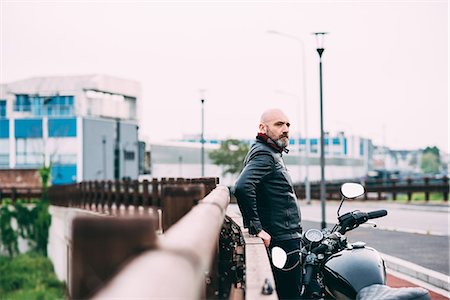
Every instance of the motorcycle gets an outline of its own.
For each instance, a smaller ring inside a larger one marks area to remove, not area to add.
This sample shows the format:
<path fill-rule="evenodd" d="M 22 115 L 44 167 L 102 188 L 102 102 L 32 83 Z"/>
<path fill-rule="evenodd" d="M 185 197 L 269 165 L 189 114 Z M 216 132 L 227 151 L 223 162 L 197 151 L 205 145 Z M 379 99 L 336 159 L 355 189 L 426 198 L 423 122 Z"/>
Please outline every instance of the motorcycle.
<path fill-rule="evenodd" d="M 302 290 L 301 295 L 303 299 L 354 299 L 361 300 L 384 299 L 431 299 L 427 290 L 420 288 L 391 288 L 386 285 L 386 268 L 383 259 L 375 249 L 367 246 L 364 242 L 348 243 L 345 233 L 355 229 L 369 220 L 386 216 L 387 210 L 378 210 L 367 212 L 356 210 L 339 215 L 345 199 L 354 199 L 366 193 L 364 187 L 356 183 L 344 183 L 340 190 L 342 196 L 337 213 L 338 223 L 331 229 L 309 229 L 302 234 L 302 249 L 287 254 L 281 247 L 273 247 L 270 254 L 273 266 L 283 270 L 289 255 L 299 255 L 302 266 Z"/>

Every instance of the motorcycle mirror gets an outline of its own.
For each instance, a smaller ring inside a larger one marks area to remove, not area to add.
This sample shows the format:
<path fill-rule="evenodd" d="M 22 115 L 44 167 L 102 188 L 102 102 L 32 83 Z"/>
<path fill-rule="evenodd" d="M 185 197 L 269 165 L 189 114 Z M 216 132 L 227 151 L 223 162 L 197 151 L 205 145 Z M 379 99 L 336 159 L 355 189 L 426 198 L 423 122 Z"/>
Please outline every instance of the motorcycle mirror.
<path fill-rule="evenodd" d="M 345 197 L 349 199 L 353 199 L 364 194 L 365 193 L 365 189 L 364 188 L 361 184 L 355 183 L 344 183 L 341 187 L 341 194 Z"/>
<path fill-rule="evenodd" d="M 283 268 L 287 260 L 287 255 L 285 251 L 282 248 L 278 247 L 273 247 L 271 251 L 272 261 L 273 264 L 276 268 L 281 269 Z"/>

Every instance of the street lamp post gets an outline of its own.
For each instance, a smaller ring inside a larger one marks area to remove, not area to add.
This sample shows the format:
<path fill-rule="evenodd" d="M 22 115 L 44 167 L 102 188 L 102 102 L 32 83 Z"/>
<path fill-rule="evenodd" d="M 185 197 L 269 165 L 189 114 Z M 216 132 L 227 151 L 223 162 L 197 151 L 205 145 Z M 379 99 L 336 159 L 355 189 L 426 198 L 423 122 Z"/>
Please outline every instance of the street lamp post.
<path fill-rule="evenodd" d="M 316 35 L 317 43 L 317 51 L 319 55 L 320 93 L 320 131 L 321 129 L 320 138 L 320 169 L 321 173 L 320 190 L 320 199 L 321 203 L 322 215 L 321 227 L 322 229 L 326 228 L 325 203 L 325 195 L 326 191 L 325 182 L 325 166 L 324 143 L 324 139 L 323 116 L 323 95 L 322 72 L 322 55 L 324 51 L 324 36 L 328 33 L 324 32 L 316 32 L 312 34 Z"/>
<path fill-rule="evenodd" d="M 305 50 L 304 44 L 303 40 L 295 36 L 277 31 L 273 30 L 268 30 L 267 33 L 271 34 L 275 34 L 284 37 L 292 39 L 300 43 L 301 47 L 302 57 L 302 87 L 304 106 L 304 128 L 305 150 L 305 197 L 308 204 L 311 204 L 311 199 L 309 177 L 309 148 L 307 124 L 307 108 L 306 73 Z M 299 134 L 299 158 L 300 156 L 300 151 L 301 147 L 300 140 L 301 136 Z"/>
<path fill-rule="evenodd" d="M 204 137 L 204 104 L 205 100 L 202 98 L 204 98 L 202 95 L 201 102 L 201 145 L 201 177 L 204 177 L 205 175 L 205 151 L 204 146 L 205 142 Z"/>

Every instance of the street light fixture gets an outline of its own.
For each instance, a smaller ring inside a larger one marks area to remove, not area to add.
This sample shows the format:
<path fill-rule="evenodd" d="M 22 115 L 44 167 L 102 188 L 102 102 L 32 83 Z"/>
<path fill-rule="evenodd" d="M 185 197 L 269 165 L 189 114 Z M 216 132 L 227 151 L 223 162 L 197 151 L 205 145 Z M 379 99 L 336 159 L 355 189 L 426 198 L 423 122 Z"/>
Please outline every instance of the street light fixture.
<path fill-rule="evenodd" d="M 327 33 L 325 32 L 317 32 L 313 33 L 316 37 L 317 43 L 317 47 L 316 49 L 319 55 L 320 92 L 320 131 L 321 129 L 320 138 L 320 168 L 321 172 L 320 191 L 320 196 L 322 215 L 321 227 L 322 229 L 326 228 L 325 205 L 325 195 L 326 191 L 325 184 L 325 167 L 324 144 L 324 139 L 323 116 L 323 94 L 322 71 L 322 55 L 325 49 L 324 46 L 324 38 Z"/>
<path fill-rule="evenodd" d="M 307 124 L 307 97 L 306 76 L 305 49 L 303 40 L 296 36 L 273 30 L 267 30 L 266 33 L 273 34 L 292 39 L 300 43 L 301 47 L 302 57 L 302 87 L 304 107 L 304 127 L 305 149 L 305 197 L 308 205 L 311 203 L 310 185 L 309 178 L 309 148 Z M 300 140 L 301 136 L 299 134 L 299 157 L 301 148 Z M 300 166 L 300 160 L 299 163 Z"/>

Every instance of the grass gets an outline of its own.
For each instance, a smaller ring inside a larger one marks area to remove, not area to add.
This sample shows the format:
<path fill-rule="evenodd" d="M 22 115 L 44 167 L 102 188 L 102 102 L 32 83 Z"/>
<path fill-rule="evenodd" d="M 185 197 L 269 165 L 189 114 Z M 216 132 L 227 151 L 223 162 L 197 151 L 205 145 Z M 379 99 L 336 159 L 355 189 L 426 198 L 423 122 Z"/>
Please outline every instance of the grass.
<path fill-rule="evenodd" d="M 35 300 L 46 299 L 65 299 L 65 285 L 56 278 L 51 261 L 46 257 L 42 255 L 34 253 L 27 253 L 18 255 L 12 258 L 3 256 L 0 256 L 0 295 L 2 300 L 37 299 Z"/>
<path fill-rule="evenodd" d="M 438 203 L 440 202 L 445 203 L 443 199 L 443 194 L 441 193 L 430 193 L 429 202 Z M 413 193 L 412 196 L 411 202 L 425 202 L 425 193 Z M 407 194 L 397 194 L 396 200 L 391 199 L 388 201 L 397 202 L 408 202 L 408 198 Z"/>

